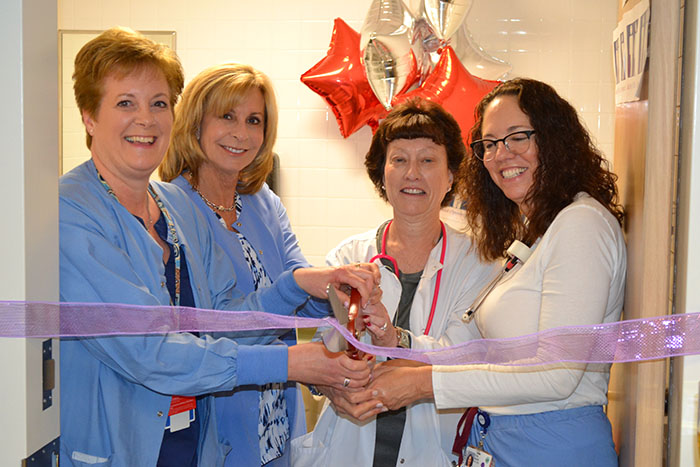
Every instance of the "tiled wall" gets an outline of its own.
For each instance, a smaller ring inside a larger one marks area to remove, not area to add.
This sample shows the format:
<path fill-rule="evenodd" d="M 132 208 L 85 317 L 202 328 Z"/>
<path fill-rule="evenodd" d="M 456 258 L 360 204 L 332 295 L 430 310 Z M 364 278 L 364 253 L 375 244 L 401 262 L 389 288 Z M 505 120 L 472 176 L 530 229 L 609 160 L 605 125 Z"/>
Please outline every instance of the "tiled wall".
<path fill-rule="evenodd" d="M 334 117 L 322 99 L 300 83 L 299 76 L 324 56 L 330 39 L 334 18 L 340 17 L 356 30 L 360 28 L 372 0 L 268 0 L 253 3 L 233 0 L 58 0 L 59 29 L 102 29 L 115 25 L 123 25 L 142 30 L 176 30 L 177 48 L 189 79 L 206 66 L 225 61 L 247 62 L 267 73 L 275 82 L 281 113 L 277 150 L 281 158 L 281 194 L 304 252 L 313 264 L 322 264 L 326 252 L 346 236 L 372 228 L 391 215 L 390 209 L 377 197 L 364 172 L 362 162 L 372 134 L 366 127 L 346 140 L 340 135 Z M 498 0 L 475 0 L 466 21 L 474 38 L 487 52 L 511 63 L 513 68 L 509 76 L 527 76 L 550 82 L 578 109 L 602 150 L 607 154 L 612 153 L 614 107 L 610 51 L 611 35 L 616 22 L 616 2 L 612 0 Z"/>

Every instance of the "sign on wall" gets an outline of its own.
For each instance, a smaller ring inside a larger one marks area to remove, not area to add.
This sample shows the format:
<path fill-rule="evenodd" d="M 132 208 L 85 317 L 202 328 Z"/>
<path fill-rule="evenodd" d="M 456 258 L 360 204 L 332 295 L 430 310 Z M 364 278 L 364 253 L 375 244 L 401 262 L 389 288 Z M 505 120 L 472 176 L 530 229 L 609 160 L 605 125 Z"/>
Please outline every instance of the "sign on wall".
<path fill-rule="evenodd" d="M 613 33 L 613 63 L 615 78 L 615 105 L 639 100 L 642 86 L 642 79 L 647 60 L 647 56 L 650 16 L 649 0 L 643 0 L 624 14 Z"/>

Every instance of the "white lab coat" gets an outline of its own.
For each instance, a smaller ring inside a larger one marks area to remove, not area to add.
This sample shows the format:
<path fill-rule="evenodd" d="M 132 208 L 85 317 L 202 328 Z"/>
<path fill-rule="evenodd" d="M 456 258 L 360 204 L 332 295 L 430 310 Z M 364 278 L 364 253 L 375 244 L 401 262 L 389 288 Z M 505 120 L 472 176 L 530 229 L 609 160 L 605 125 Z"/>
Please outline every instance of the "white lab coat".
<path fill-rule="evenodd" d="M 496 273 L 498 264 L 483 264 L 471 246 L 471 238 L 445 225 L 447 241 L 444 265 L 439 265 L 443 238 L 433 249 L 418 285 L 411 309 L 410 323 L 413 349 L 426 349 L 455 345 L 481 336 L 473 321 L 468 325 L 462 322 L 461 317 L 483 287 Z M 318 466 L 372 466 L 374 453 L 376 424 L 374 418 L 361 423 L 354 422 L 344 416 L 339 416 L 327 401 L 314 431 L 292 441 L 292 465 L 301 467 Z M 411 404 L 407 408 L 405 426 L 396 466 L 449 466 L 455 458 L 451 453 L 457 423 L 464 409 L 438 410 L 432 401 Z M 367 261 L 376 254 L 376 229 L 346 239 L 327 255 L 327 262 L 331 265 Z M 401 293 L 401 285 L 397 277 L 378 261 L 382 277 L 383 303 L 392 319 L 397 309 Z M 442 267 L 443 271 L 434 319 L 428 336 L 423 335 L 430 312 L 437 273 Z M 362 338 L 370 342 L 366 333 Z"/>

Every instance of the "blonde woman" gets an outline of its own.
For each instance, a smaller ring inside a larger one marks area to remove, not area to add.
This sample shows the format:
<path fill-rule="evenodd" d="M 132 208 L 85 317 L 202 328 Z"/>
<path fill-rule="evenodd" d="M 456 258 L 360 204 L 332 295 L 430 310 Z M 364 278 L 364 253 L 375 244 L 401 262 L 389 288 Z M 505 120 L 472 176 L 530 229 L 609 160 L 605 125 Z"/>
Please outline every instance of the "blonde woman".
<path fill-rule="evenodd" d="M 281 200 L 264 182 L 273 168 L 273 147 L 276 137 L 278 117 L 274 91 L 268 77 L 251 66 L 239 64 L 222 64 L 205 69 L 190 82 L 176 111 L 172 144 L 160 168 L 160 177 L 181 187 L 202 211 L 214 232 L 217 243 L 223 247 L 235 268 L 239 291 L 249 293 L 275 282 L 284 272 L 310 266 L 302 254 Z M 216 400 L 216 410 L 220 435 L 232 448 L 225 465 L 288 465 L 288 435 L 294 437 L 306 432 L 301 396 L 294 382 L 283 385 L 250 386 L 219 394 Z M 293 331 L 282 334 L 270 332 L 244 336 L 246 343 L 267 344 L 281 341 L 289 345 L 297 342 Z M 289 418 L 289 426 L 281 428 L 268 414 L 264 404 L 271 399 L 283 407 Z M 329 314 L 328 302 L 310 300 L 297 311 L 304 316 L 321 317 Z M 268 434 L 287 429 L 277 450 L 268 449 Z M 241 335 L 234 335 L 236 339 L 241 343 Z"/>

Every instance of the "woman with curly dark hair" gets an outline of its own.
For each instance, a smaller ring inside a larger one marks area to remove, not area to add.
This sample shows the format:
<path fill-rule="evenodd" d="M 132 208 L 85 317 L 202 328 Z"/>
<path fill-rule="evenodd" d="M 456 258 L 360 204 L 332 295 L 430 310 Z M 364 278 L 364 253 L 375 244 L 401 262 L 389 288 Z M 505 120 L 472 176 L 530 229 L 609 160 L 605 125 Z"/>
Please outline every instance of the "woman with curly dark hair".
<path fill-rule="evenodd" d="M 482 338 L 512 338 L 566 325 L 590 325 L 618 321 L 623 306 L 626 263 L 626 252 L 621 226 L 623 211 L 617 200 L 616 176 L 608 170 L 606 161 L 593 145 L 574 108 L 545 83 L 528 79 L 517 79 L 500 84 L 478 104 L 471 146 L 472 154 L 465 159 L 460 176 L 467 205 L 467 218 L 480 256 L 485 259 L 500 259 L 514 240 L 521 240 L 530 247 L 530 257 L 507 272 L 465 320 L 475 322 Z M 376 367 L 368 393 L 375 392 L 385 407 L 391 409 L 432 397 L 438 409 L 475 406 L 465 455 L 492 457 L 498 466 L 534 465 L 618 465 L 610 425 L 602 407 L 607 403 L 609 364 L 564 363 L 536 365 L 536 355 L 527 367 L 472 364 L 457 366 L 420 366 L 395 360 Z"/>
<path fill-rule="evenodd" d="M 467 205 L 467 219 L 479 243 L 479 251 L 484 258 L 495 259 L 502 257 L 513 240 L 518 239 L 530 244 L 543 235 L 559 212 L 571 203 L 579 193 L 585 192 L 600 203 L 621 223 L 623 218 L 623 210 L 617 202 L 616 175 L 609 171 L 607 161 L 593 144 L 587 131 L 580 122 L 576 110 L 547 84 L 530 79 L 515 79 L 502 84 L 483 99 L 476 110 L 477 120 L 471 134 L 473 157 L 466 158 L 460 176 Z M 520 131 L 507 135 L 504 144 L 527 147 L 532 139 L 536 157 L 535 165 L 521 174 L 514 172 L 504 177 L 492 174 L 499 142 L 488 138 L 484 139 L 483 123 L 485 111 L 494 100 L 510 100 L 506 96 L 515 98 L 521 111 L 528 117 L 532 130 Z M 508 192 L 515 187 L 520 188 L 522 200 L 510 199 Z M 523 203 L 532 208 L 528 214 L 520 208 Z"/>

